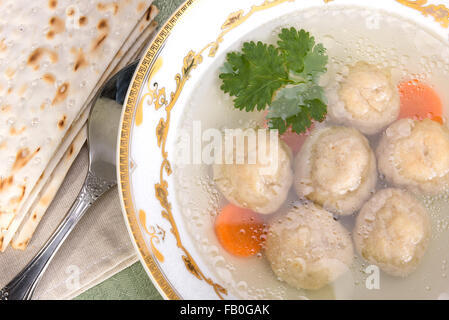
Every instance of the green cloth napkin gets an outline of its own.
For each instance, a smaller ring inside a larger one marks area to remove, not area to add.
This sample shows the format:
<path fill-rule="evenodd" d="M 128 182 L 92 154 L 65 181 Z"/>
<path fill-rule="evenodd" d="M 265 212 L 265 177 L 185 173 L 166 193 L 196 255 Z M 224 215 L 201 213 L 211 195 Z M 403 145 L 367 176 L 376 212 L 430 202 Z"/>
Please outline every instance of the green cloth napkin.
<path fill-rule="evenodd" d="M 140 262 L 138 262 L 125 269 L 108 279 L 83 293 L 74 299 L 79 300 L 115 300 L 119 299 L 124 300 L 141 300 L 145 299 L 154 300 L 160 300 L 162 298 L 147 275 Z M 160 12 L 156 18 L 160 28 L 165 22 L 172 14 L 178 6 L 182 4 L 185 0 L 157 0 L 153 3 L 159 8 Z"/>
<path fill-rule="evenodd" d="M 131 266 L 125 269 L 108 279 L 78 296 L 74 300 L 161 300 L 162 298 L 146 273 L 139 261 Z"/>

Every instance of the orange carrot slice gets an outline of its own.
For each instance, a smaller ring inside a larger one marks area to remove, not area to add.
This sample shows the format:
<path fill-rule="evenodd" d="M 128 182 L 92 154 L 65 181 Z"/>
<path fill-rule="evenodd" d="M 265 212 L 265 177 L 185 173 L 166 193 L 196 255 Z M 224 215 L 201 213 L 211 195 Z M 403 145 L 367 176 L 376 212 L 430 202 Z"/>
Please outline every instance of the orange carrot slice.
<path fill-rule="evenodd" d="M 227 204 L 222 210 L 217 217 L 215 223 L 215 231 L 218 239 L 224 249 L 235 256 L 246 257 L 257 254 L 262 248 L 265 231 L 265 225 L 259 214 L 256 213 L 248 209 L 241 208 L 231 204 Z"/>
<path fill-rule="evenodd" d="M 442 124 L 443 122 L 443 110 L 440 98 L 433 88 L 417 80 L 411 80 L 399 84 L 398 87 L 400 95 L 400 113 L 399 118 L 412 118 L 421 120 L 425 118 L 429 118 Z"/>
<path fill-rule="evenodd" d="M 312 123 L 311 127 L 308 129 L 306 133 L 298 134 L 294 132 L 292 132 L 291 128 L 288 128 L 286 132 L 282 135 L 280 137 L 282 141 L 283 141 L 289 146 L 295 156 L 298 152 L 299 152 L 306 139 L 310 134 L 311 130 L 314 128 L 314 124 Z M 266 118 L 265 119 L 263 123 L 264 128 L 268 128 L 268 122 Z M 265 117 L 268 113 L 268 111 L 265 111 Z"/>
<path fill-rule="evenodd" d="M 282 140 L 289 146 L 295 156 L 301 149 L 306 139 L 310 134 L 310 132 L 313 128 L 314 126 L 312 123 L 312 126 L 308 129 L 306 133 L 298 134 L 294 132 L 292 132 L 290 128 L 281 136 L 281 140 Z"/>

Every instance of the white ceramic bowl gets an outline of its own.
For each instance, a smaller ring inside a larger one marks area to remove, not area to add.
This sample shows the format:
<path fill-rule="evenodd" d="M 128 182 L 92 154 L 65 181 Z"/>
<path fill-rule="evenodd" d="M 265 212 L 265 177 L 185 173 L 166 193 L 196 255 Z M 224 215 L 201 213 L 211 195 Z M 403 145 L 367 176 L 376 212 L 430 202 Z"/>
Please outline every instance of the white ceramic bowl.
<path fill-rule="evenodd" d="M 449 11 L 447 3 L 421 0 L 381 0 L 371 1 L 349 0 L 230 0 L 223 1 L 209 0 L 188 0 L 170 17 L 149 46 L 140 62 L 129 89 L 119 135 L 118 165 L 118 177 L 123 210 L 130 234 L 143 265 L 162 295 L 168 299 L 226 299 L 239 298 L 232 295 L 203 260 L 186 229 L 176 201 L 172 165 L 175 132 L 193 90 L 216 58 L 240 39 L 262 25 L 291 13 L 313 7 L 323 9 L 334 6 L 364 6 L 384 10 L 407 18 L 448 40 Z"/>

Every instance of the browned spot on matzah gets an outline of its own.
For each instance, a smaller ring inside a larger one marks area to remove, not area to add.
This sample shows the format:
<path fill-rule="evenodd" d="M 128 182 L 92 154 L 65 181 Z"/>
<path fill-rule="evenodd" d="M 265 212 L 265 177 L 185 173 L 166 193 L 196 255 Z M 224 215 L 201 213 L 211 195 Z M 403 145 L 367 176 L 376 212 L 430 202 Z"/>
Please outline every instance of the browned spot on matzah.
<path fill-rule="evenodd" d="M 20 88 L 18 94 L 19 92 L 20 97 L 21 96 L 26 92 L 27 88 L 27 84 L 23 84 Z"/>
<path fill-rule="evenodd" d="M 112 11 L 114 15 L 116 15 L 119 9 L 119 7 L 118 3 L 114 2 L 110 3 L 106 3 L 108 4 L 102 3 L 98 3 L 97 5 L 97 9 L 100 11 Z"/>
<path fill-rule="evenodd" d="M 10 176 L 10 177 L 3 179 L 4 178 L 0 178 L 0 192 L 4 191 L 5 190 L 11 186 L 13 182 L 13 176 Z"/>
<path fill-rule="evenodd" d="M 77 50 L 73 48 L 72 51 L 72 53 L 76 55 L 76 59 L 75 61 L 74 68 L 73 68 L 75 72 L 81 68 L 87 66 L 88 63 L 86 59 L 83 51 L 81 47 Z"/>
<path fill-rule="evenodd" d="M 22 192 L 20 196 L 18 197 L 17 202 L 23 201 L 21 200 L 24 198 L 26 191 L 26 186 L 24 185 L 20 188 L 22 188 Z"/>
<path fill-rule="evenodd" d="M 49 30 L 51 31 L 48 31 L 46 36 L 48 40 L 49 39 L 53 39 L 55 35 L 55 32 L 53 30 Z"/>
<path fill-rule="evenodd" d="M 21 186 L 22 190 L 21 195 L 16 197 L 11 198 L 9 202 L 11 204 L 15 204 L 20 203 L 23 199 L 25 195 L 26 187 L 27 186 Z"/>
<path fill-rule="evenodd" d="M 97 29 L 102 31 L 108 29 L 108 23 L 106 19 L 101 19 L 97 25 Z"/>
<path fill-rule="evenodd" d="M 145 3 L 143 2 L 139 2 L 137 6 L 137 12 L 139 12 L 145 8 Z"/>
<path fill-rule="evenodd" d="M 0 150 L 5 148 L 7 144 L 4 140 L 3 142 L 0 143 Z"/>
<path fill-rule="evenodd" d="M 17 249 L 20 250 L 25 250 L 31 239 L 32 238 L 28 238 L 23 242 L 21 242 L 14 246 L 13 244 L 13 248 L 17 250 Z"/>
<path fill-rule="evenodd" d="M 70 7 L 67 11 L 67 13 L 66 11 L 67 16 L 73 16 L 75 13 L 75 11 L 73 7 Z"/>
<path fill-rule="evenodd" d="M 37 65 L 42 56 L 44 52 L 45 51 L 41 48 L 37 48 L 32 52 L 28 58 L 27 64 L 29 65 L 33 65 L 33 66 Z"/>
<path fill-rule="evenodd" d="M 72 143 L 71 145 L 68 152 L 68 157 L 70 158 L 72 155 L 74 151 L 74 147 Z"/>
<path fill-rule="evenodd" d="M 152 17 L 152 13 L 155 7 L 152 4 L 147 10 L 145 17 L 146 21 L 150 21 L 150 20 Z"/>
<path fill-rule="evenodd" d="M 11 105 L 7 104 L 9 105 L 4 105 L 1 107 L 1 111 L 4 112 L 9 112 L 11 109 Z"/>
<path fill-rule="evenodd" d="M 48 3 L 50 9 L 55 9 L 57 6 L 57 0 L 49 0 Z"/>
<path fill-rule="evenodd" d="M 50 204 L 51 200 L 51 198 L 47 196 L 42 197 L 39 201 L 39 204 L 43 206 L 48 206 L 46 205 Z"/>
<path fill-rule="evenodd" d="M 55 78 L 52 74 L 48 73 L 47 73 L 43 75 L 42 79 L 46 82 L 50 84 L 53 84 L 55 82 Z"/>
<path fill-rule="evenodd" d="M 58 61 L 58 57 L 57 53 L 50 50 L 47 51 L 50 57 L 51 61 L 52 62 L 54 63 Z"/>
<path fill-rule="evenodd" d="M 54 98 L 52 102 L 52 105 L 54 105 L 58 104 L 66 99 L 68 95 L 69 88 L 69 84 L 67 83 L 63 83 L 63 84 L 59 86 L 57 90 Z"/>
<path fill-rule="evenodd" d="M 51 19 L 50 17 L 49 23 L 51 27 L 51 30 L 55 32 L 56 33 L 60 33 L 64 31 L 65 29 L 65 24 L 63 20 L 57 17 L 52 17 Z"/>
<path fill-rule="evenodd" d="M 84 26 L 86 25 L 88 21 L 87 17 L 83 16 L 79 18 L 79 24 L 80 26 Z"/>
<path fill-rule="evenodd" d="M 11 94 L 13 90 L 13 87 L 9 87 L 7 91 L 7 94 Z"/>
<path fill-rule="evenodd" d="M 19 203 L 24 197 L 26 192 L 26 185 L 23 185 L 22 188 L 22 192 L 19 199 Z"/>
<path fill-rule="evenodd" d="M 1 39 L 3 40 L 0 40 L 0 52 L 6 51 L 7 47 L 5 43 L 4 42 L 5 39 Z"/>
<path fill-rule="evenodd" d="M 27 63 L 28 66 L 32 67 L 36 70 L 39 69 L 39 63 L 43 56 L 46 54 L 48 55 L 53 63 L 57 61 L 58 57 L 57 53 L 51 50 L 43 48 L 37 48 L 32 52 L 28 58 Z"/>
<path fill-rule="evenodd" d="M 44 170 L 38 179 L 36 183 L 36 184 L 40 182 L 44 176 L 45 172 L 45 170 Z"/>
<path fill-rule="evenodd" d="M 62 119 L 58 121 L 58 127 L 61 129 L 63 129 L 65 125 L 67 117 L 66 116 L 65 114 Z"/>
<path fill-rule="evenodd" d="M 16 71 L 13 68 L 9 67 L 8 67 L 5 72 L 6 77 L 11 79 L 14 75 Z"/>
<path fill-rule="evenodd" d="M 14 127 L 11 127 L 10 129 L 10 133 L 12 136 L 19 135 L 25 131 L 26 130 L 26 126 L 23 126 L 22 128 L 18 130 Z"/>
<path fill-rule="evenodd" d="M 12 170 L 15 171 L 22 169 L 40 150 L 40 146 L 32 153 L 31 154 L 28 148 L 26 148 L 20 149 L 17 154 L 16 157 L 15 161 L 12 167 Z"/>
<path fill-rule="evenodd" d="M 92 46 L 92 51 L 94 51 L 98 49 L 106 38 L 107 36 L 107 34 L 103 34 L 99 36 L 94 42 Z"/>
<path fill-rule="evenodd" d="M 37 215 L 35 212 L 32 217 L 33 220 L 36 220 L 37 219 Z"/>

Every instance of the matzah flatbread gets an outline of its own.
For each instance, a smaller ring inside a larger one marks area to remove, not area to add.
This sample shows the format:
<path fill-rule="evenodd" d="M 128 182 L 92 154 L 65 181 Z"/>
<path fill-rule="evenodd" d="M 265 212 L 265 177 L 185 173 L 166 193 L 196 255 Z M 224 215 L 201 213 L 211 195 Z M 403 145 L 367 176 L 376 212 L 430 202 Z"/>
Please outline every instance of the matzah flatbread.
<path fill-rule="evenodd" d="M 77 121 L 73 124 L 71 129 L 67 132 L 66 137 L 53 157 L 24 205 L 4 236 L 5 241 L 3 245 L 2 251 L 6 249 L 6 245 L 13 236 L 23 219 L 25 225 L 32 225 L 37 228 L 37 224 L 30 224 L 29 220 L 32 220 L 32 215 L 33 207 L 30 208 L 31 204 L 37 205 L 40 201 L 39 197 L 44 197 L 45 190 L 40 190 L 47 184 L 51 184 L 47 180 L 59 179 L 60 178 L 51 173 L 55 166 L 63 155 L 72 140 L 79 129 L 87 121 L 88 110 L 85 110 Z M 145 13 L 141 19 L 136 25 L 128 38 L 117 53 L 113 60 L 101 77 L 99 82 L 86 100 L 90 101 L 96 94 L 98 90 L 107 79 L 111 75 L 116 72 L 117 66 L 131 62 L 128 55 L 134 55 L 140 45 L 140 40 L 142 36 L 146 36 L 154 31 L 155 25 L 153 20 L 158 11 L 157 7 L 151 6 Z M 35 232 L 32 229 L 28 228 L 26 232 Z M 20 229 L 21 236 L 27 236 Z M 146 27 L 141 33 L 142 26 Z M 44 210 L 41 206 L 40 210 Z M 88 102 L 87 105 L 91 104 Z"/>
<path fill-rule="evenodd" d="M 155 31 L 158 25 L 156 21 L 152 21 L 135 42 L 132 50 L 130 50 L 124 55 L 122 59 L 117 65 L 111 73 L 112 75 L 119 71 L 130 63 L 138 59 L 147 46 Z"/>
<path fill-rule="evenodd" d="M 54 154 L 47 166 L 39 178 L 22 207 L 10 224 L 8 230 L 3 234 L 4 240 L 0 251 L 4 251 L 14 235 L 14 234 L 20 226 L 23 220 L 33 204 L 41 194 L 43 188 L 44 188 L 56 167 L 78 133 L 85 124 L 89 114 L 89 110 L 84 110 L 80 116 L 72 125 L 63 139 L 58 150 Z"/>
<path fill-rule="evenodd" d="M 17 228 L 16 218 L 23 217 L 22 208 L 29 198 L 61 143 L 73 121 L 78 118 L 90 94 L 128 36 L 145 13 L 151 1 L 126 0 L 118 1 L 72 1 L 66 0 L 38 1 L 10 0 L 0 2 L 0 120 L 3 124 L 0 128 L 0 244 L 2 252 L 10 241 L 12 227 Z"/>
<path fill-rule="evenodd" d="M 80 132 L 68 149 L 60 162 L 51 175 L 46 186 L 44 186 L 40 194 L 24 218 L 22 224 L 14 236 L 11 244 L 14 249 L 24 250 L 30 241 L 40 221 L 53 200 L 72 163 L 78 154 L 79 150 L 86 139 L 86 134 Z M 119 53 L 114 61 L 108 68 L 107 72 L 109 77 L 126 65 L 134 61 L 137 56 L 147 44 L 148 41 L 156 28 L 157 24 L 153 19 L 159 11 L 153 5 L 140 25 L 145 24 L 146 26 L 137 39 L 132 35 L 126 42 L 132 42 L 132 47 L 127 49 L 125 45 L 119 50 L 126 53 L 124 54 Z M 115 69 L 110 72 L 108 71 L 113 68 L 116 63 Z M 94 94 L 98 91 L 94 89 Z M 134 30 L 140 30 L 140 27 Z M 104 81 L 100 81 L 102 85 Z M 120 59 L 118 63 L 115 62 Z"/>
<path fill-rule="evenodd" d="M 84 144 L 85 144 L 87 136 L 87 128 L 85 124 L 72 142 L 69 148 L 66 152 L 53 172 L 37 203 L 31 207 L 29 219 L 24 222 L 20 230 L 15 235 L 10 245 L 15 249 L 24 250 L 27 246 L 38 225 L 52 201 L 56 195 L 67 173 L 76 157 Z"/>

